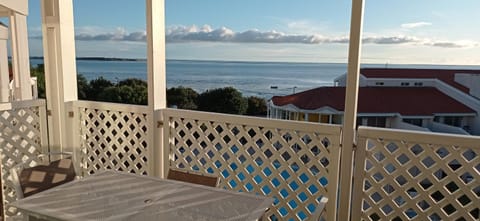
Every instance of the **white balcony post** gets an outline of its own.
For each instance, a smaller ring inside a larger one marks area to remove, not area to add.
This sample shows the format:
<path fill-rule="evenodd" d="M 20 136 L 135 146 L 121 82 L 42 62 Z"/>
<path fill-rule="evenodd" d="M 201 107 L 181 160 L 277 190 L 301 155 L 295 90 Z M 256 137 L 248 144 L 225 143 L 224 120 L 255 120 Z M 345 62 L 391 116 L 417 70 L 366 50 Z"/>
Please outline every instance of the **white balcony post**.
<path fill-rule="evenodd" d="M 353 158 L 355 139 L 358 97 L 359 77 L 361 50 L 364 0 L 352 0 L 352 6 L 350 32 L 348 68 L 344 118 L 343 129 L 340 172 L 340 182 L 339 203 L 339 207 L 337 220 L 350 220 L 351 196 L 352 182 Z"/>
<path fill-rule="evenodd" d="M 152 112 L 157 112 L 162 109 L 166 109 L 166 79 L 165 34 L 165 4 L 164 0 L 146 0 L 147 14 L 147 56 L 148 104 Z M 153 171 L 155 176 L 164 177 L 167 169 L 165 165 L 168 165 L 168 147 L 164 147 L 163 127 L 160 125 L 163 123 L 163 119 L 156 114 L 155 121 L 151 120 L 152 123 L 151 128 L 155 128 L 153 132 L 155 136 L 150 135 L 153 141 L 154 146 L 152 147 L 154 160 Z"/>
<path fill-rule="evenodd" d="M 8 61 L 7 48 L 8 32 L 8 28 L 2 24 L 0 22 L 0 102 L 9 102 L 9 74 Z"/>
<path fill-rule="evenodd" d="M 32 100 L 32 93 L 30 77 L 30 73 L 29 50 L 28 43 L 27 22 L 26 15 L 20 14 L 16 12 L 12 12 L 10 16 L 10 29 L 11 33 L 12 55 L 12 66 L 14 77 L 14 82 L 15 100 Z"/>
<path fill-rule="evenodd" d="M 74 139 L 79 139 L 73 136 L 68 132 L 67 117 L 65 102 L 77 100 L 77 75 L 75 55 L 74 25 L 73 18 L 73 4 L 72 0 L 42 0 L 42 27 L 44 52 L 45 72 L 46 90 L 48 117 L 50 146 L 53 150 L 58 151 L 64 150 L 64 148 L 73 148 Z"/>

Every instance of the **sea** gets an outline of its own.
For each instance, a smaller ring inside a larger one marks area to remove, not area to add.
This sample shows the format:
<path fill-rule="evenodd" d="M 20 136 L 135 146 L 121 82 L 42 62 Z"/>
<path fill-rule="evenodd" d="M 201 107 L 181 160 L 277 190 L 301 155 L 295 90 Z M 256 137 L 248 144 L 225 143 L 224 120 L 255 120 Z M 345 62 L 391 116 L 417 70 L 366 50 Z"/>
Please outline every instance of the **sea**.
<path fill-rule="evenodd" d="M 276 62 L 255 62 L 221 61 L 179 60 L 166 60 L 167 88 L 182 86 L 191 88 L 200 93 L 206 90 L 231 86 L 237 89 L 245 96 L 256 96 L 268 99 L 274 96 L 291 94 L 322 86 L 333 86 L 334 79 L 346 73 L 348 64 L 342 63 L 310 63 Z M 129 78 L 147 79 L 147 65 L 145 60 L 77 60 L 77 72 L 82 75 L 88 80 L 92 80 L 101 77 L 111 81 L 116 82 Z M 480 70 L 480 66 L 432 65 L 405 65 L 383 64 L 366 64 L 361 67 L 418 68 L 461 69 L 475 69 Z M 31 62 L 32 67 L 43 63 L 43 59 L 33 58 Z"/>

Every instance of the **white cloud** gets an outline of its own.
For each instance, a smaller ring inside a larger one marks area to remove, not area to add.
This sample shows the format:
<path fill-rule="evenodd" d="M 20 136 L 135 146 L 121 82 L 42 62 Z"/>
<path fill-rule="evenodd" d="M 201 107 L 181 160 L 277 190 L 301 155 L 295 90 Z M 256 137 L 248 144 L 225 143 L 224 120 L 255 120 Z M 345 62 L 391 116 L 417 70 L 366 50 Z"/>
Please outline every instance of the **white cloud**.
<path fill-rule="evenodd" d="M 120 27 L 115 30 L 111 32 L 101 32 L 95 27 L 85 27 L 78 29 L 75 38 L 80 41 L 142 41 L 146 41 L 146 31 L 134 32 L 127 32 L 124 28 Z"/>
<path fill-rule="evenodd" d="M 168 42 L 175 43 L 200 41 L 213 42 L 251 43 L 289 43 L 310 44 L 333 43 L 347 43 L 348 39 L 341 37 L 328 38 L 317 34 L 310 35 L 288 34 L 274 30 L 262 32 L 262 31 L 255 29 L 239 32 L 235 32 L 229 28 L 223 27 L 217 29 L 213 29 L 209 26 L 204 26 L 203 30 L 201 31 L 194 27 L 182 26 L 176 26 L 168 29 L 166 38 Z"/>
<path fill-rule="evenodd" d="M 269 31 L 262 31 L 254 29 L 241 32 L 237 32 L 226 27 L 222 27 L 215 29 L 208 25 L 200 27 L 193 25 L 191 26 L 175 26 L 166 28 L 166 42 L 171 43 L 213 42 L 228 43 L 262 43 L 275 44 L 279 43 L 288 44 L 305 44 L 309 45 L 322 44 L 348 44 L 349 40 L 348 36 L 326 36 L 319 34 L 289 34 L 273 30 Z M 435 40 L 404 35 L 377 36 L 373 34 L 368 34 L 363 39 L 363 44 L 386 45 L 398 45 L 402 44 L 417 45 L 444 48 L 465 48 L 480 47 L 480 43 L 473 41 L 459 41 Z M 117 28 L 113 31 L 103 32 L 97 27 L 85 27 L 77 29 L 76 41 L 115 41 L 142 42 L 146 42 L 146 31 L 129 32 L 122 28 Z M 411 27 L 415 26 L 418 27 L 419 23 L 410 23 Z M 41 38 L 39 36 L 31 38 Z"/>
<path fill-rule="evenodd" d="M 413 43 L 417 43 L 421 42 L 421 40 L 415 37 L 401 36 L 392 36 L 372 37 L 364 37 L 363 42 L 363 43 L 384 44 L 402 44 Z"/>
<path fill-rule="evenodd" d="M 259 43 L 286 43 L 309 44 L 327 44 L 331 43 L 342 44 L 346 44 L 350 41 L 347 36 L 333 37 L 329 37 L 318 34 L 307 35 L 289 34 L 273 30 L 263 32 L 255 29 L 242 32 L 236 32 L 225 27 L 217 29 L 213 29 L 208 25 L 200 31 L 195 27 L 181 26 L 178 26 L 169 28 L 166 36 L 167 42 L 173 43 L 196 42 L 204 42 Z M 377 36 L 372 35 L 363 37 L 363 43 L 367 44 L 390 45 L 407 44 L 449 48 L 455 48 L 478 47 L 480 43 L 471 41 L 461 41 L 433 40 L 426 38 L 420 38 L 413 36 L 398 35 L 386 36 Z"/>
<path fill-rule="evenodd" d="M 410 29 L 417 28 L 421 27 L 430 26 L 433 24 L 429 22 L 416 22 L 414 23 L 407 23 L 401 24 L 402 29 L 403 28 Z"/>
<path fill-rule="evenodd" d="M 436 47 L 447 48 L 471 48 L 478 47 L 479 45 L 479 43 L 471 41 L 458 41 L 454 42 L 444 41 L 426 41 L 425 40 L 424 45 Z"/>

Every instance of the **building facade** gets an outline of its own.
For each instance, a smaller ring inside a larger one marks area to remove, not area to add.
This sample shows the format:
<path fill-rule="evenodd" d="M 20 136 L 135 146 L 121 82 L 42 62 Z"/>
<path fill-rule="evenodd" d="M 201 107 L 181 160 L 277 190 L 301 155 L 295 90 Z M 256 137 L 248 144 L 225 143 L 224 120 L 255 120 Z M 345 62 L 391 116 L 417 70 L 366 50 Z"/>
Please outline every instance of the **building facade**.
<path fill-rule="evenodd" d="M 451 70 L 429 69 L 397 69 L 361 68 L 357 125 L 362 125 L 391 128 L 462 134 L 480 134 L 480 70 Z M 321 87 L 286 96 L 275 96 L 268 103 L 268 116 L 272 118 L 335 124 L 342 124 L 343 119 L 346 79 L 346 74 L 334 79 L 334 87 Z"/>

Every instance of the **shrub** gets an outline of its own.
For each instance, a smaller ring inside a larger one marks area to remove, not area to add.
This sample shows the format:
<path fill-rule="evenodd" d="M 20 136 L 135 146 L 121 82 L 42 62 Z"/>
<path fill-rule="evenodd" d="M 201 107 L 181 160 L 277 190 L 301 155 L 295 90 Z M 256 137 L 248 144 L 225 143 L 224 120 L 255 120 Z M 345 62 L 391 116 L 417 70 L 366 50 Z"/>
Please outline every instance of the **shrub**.
<path fill-rule="evenodd" d="M 146 105 L 148 101 L 147 92 L 147 87 L 140 85 L 131 86 L 125 85 L 120 86 L 112 86 L 107 88 L 102 92 L 98 96 L 98 100 L 102 101 L 120 103 L 136 104 L 141 105 Z"/>
<path fill-rule="evenodd" d="M 101 100 L 98 96 L 105 90 L 108 88 L 113 86 L 114 84 L 110 81 L 102 77 L 100 77 L 96 79 L 90 81 L 88 89 L 86 92 L 87 98 L 89 100 L 97 101 Z"/>
<path fill-rule="evenodd" d="M 267 112 L 267 109 L 266 100 L 262 98 L 254 96 L 251 96 L 247 98 L 248 103 L 248 107 L 246 113 L 247 115 L 254 116 L 266 116 Z"/>
<path fill-rule="evenodd" d="M 204 92 L 198 96 L 198 109 L 202 111 L 217 112 L 222 113 L 237 114 L 241 115 L 245 113 L 248 105 L 246 100 L 239 91 L 232 87 L 225 87 L 216 89 L 208 90 Z"/>
<path fill-rule="evenodd" d="M 181 86 L 180 87 L 168 89 L 166 93 L 167 97 L 167 106 L 170 107 L 175 105 L 177 108 L 184 109 L 196 110 L 198 106 L 197 107 L 196 101 L 199 95 L 196 91 L 190 88 L 186 88 Z"/>

